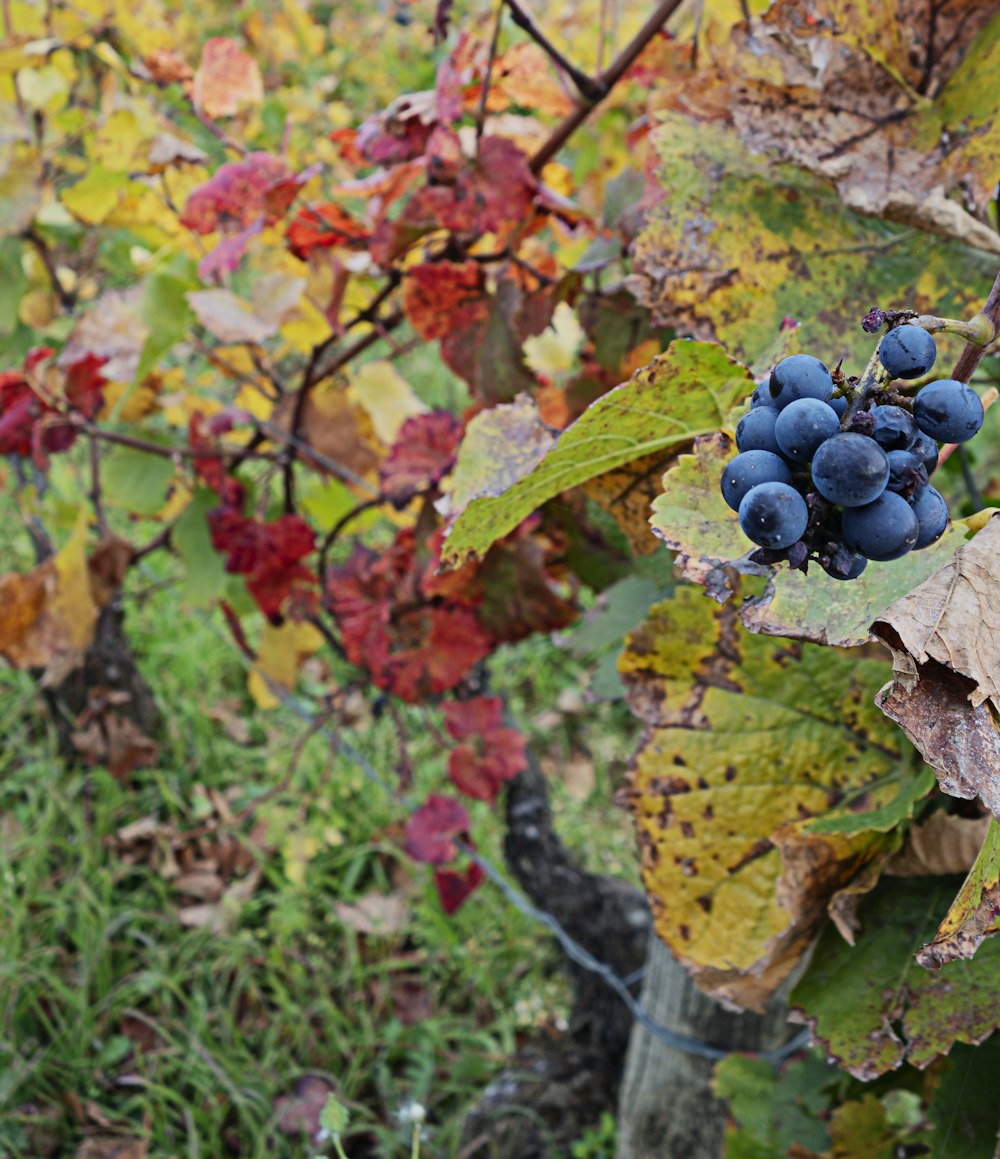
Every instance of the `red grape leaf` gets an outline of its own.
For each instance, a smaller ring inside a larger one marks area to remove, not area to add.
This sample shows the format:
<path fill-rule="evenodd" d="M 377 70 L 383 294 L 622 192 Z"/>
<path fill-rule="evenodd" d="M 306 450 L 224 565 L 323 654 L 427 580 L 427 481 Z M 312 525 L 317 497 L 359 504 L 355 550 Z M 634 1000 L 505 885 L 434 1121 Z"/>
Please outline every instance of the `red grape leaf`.
<path fill-rule="evenodd" d="M 476 736 L 483 736 L 502 728 L 503 701 L 498 697 L 476 697 L 468 700 L 446 702 L 442 707 L 447 732 L 456 740 L 463 740 Z"/>
<path fill-rule="evenodd" d="M 223 164 L 208 181 L 189 195 L 180 219 L 183 225 L 202 235 L 224 228 L 245 229 L 262 217 L 268 225 L 279 220 L 291 204 L 301 185 L 300 178 L 293 174 L 282 160 L 266 152 L 252 152 L 239 161 Z"/>
<path fill-rule="evenodd" d="M 367 119 L 358 130 L 354 144 L 367 160 L 380 165 L 409 161 L 422 156 L 437 120 L 436 95 L 432 92 L 402 94 L 386 110 Z"/>
<path fill-rule="evenodd" d="M 426 802 L 414 811 L 406 823 L 404 845 L 405 851 L 416 860 L 435 865 L 441 865 L 453 860 L 458 851 L 453 837 L 469 830 L 469 818 L 464 806 L 456 799 L 438 794 L 430 794 Z"/>
<path fill-rule="evenodd" d="M 400 430 L 397 440 L 379 467 L 379 477 L 383 494 L 397 506 L 402 507 L 415 495 L 436 485 L 451 468 L 462 436 L 463 424 L 449 412 L 436 411 L 408 418 Z"/>
<path fill-rule="evenodd" d="M 444 912 L 449 916 L 456 912 L 472 892 L 481 884 L 485 875 L 479 865 L 473 862 L 469 864 L 464 873 L 448 869 L 436 869 L 434 875 L 435 883 Z"/>
<path fill-rule="evenodd" d="M 489 310 L 489 299 L 486 292 L 484 271 L 478 263 L 469 260 L 463 263 L 442 262 L 418 264 L 407 271 L 403 291 L 403 309 L 411 325 L 418 335 L 428 341 L 445 337 L 454 330 L 486 318 Z"/>
<path fill-rule="evenodd" d="M 365 244 L 371 235 L 366 227 L 355 220 L 334 201 L 304 206 L 298 212 L 288 228 L 286 239 L 291 252 L 304 260 L 313 250 L 344 245 L 355 247 Z"/>
<path fill-rule="evenodd" d="M 226 572 L 244 575 L 248 591 L 262 612 L 273 621 L 280 616 L 283 605 L 297 583 L 315 583 L 316 576 L 300 561 L 315 550 L 315 535 L 300 516 L 288 514 L 269 524 L 245 517 L 239 509 L 224 505 L 209 512 L 208 519 L 213 547 L 227 556 Z"/>

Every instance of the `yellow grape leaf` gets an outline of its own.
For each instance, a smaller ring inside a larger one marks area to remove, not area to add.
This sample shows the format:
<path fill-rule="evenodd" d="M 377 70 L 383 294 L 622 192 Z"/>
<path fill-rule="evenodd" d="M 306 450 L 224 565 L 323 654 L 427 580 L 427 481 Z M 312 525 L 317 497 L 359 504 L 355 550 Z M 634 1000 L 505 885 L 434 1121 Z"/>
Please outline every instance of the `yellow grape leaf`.
<path fill-rule="evenodd" d="M 428 408 L 416 395 L 410 385 L 390 361 L 382 359 L 366 363 L 352 370 L 349 375 L 349 396 L 355 399 L 368 414 L 377 438 L 389 447 L 395 442 L 400 429 L 408 418 L 425 412 Z"/>
<path fill-rule="evenodd" d="M 248 675 L 248 690 L 258 706 L 263 709 L 276 708 L 281 703 L 273 690 L 272 684 L 289 692 L 293 690 L 301 662 L 323 646 L 323 636 L 310 624 L 288 621 L 277 627 L 265 622 L 258 648 L 256 663 Z"/>
<path fill-rule="evenodd" d="M 78 220 L 88 225 L 95 225 L 104 221 L 118 204 L 123 192 L 130 183 L 129 174 L 111 170 L 96 164 L 89 168 L 83 179 L 60 193 L 60 201 Z"/>
<path fill-rule="evenodd" d="M 29 108 L 37 112 L 51 114 L 65 107 L 69 100 L 70 82 L 60 69 L 51 65 L 36 69 L 27 68 L 20 71 L 16 78 L 17 92 L 22 102 Z"/>
<path fill-rule="evenodd" d="M 42 178 L 42 163 L 38 151 L 33 147 L 22 142 L 0 144 L 0 236 L 19 233 L 30 224 L 39 205 L 39 189 Z"/>
<path fill-rule="evenodd" d="M 811 818 L 871 813 L 895 799 L 919 768 L 902 736 L 886 732 L 872 698 L 885 677 L 885 665 L 856 653 L 755 636 L 740 630 L 734 609 L 716 608 L 697 588 L 681 587 L 672 599 L 653 607 L 643 625 L 629 636 L 618 666 L 633 710 L 648 726 L 631 775 L 628 799 L 638 827 L 643 876 L 659 933 L 701 988 L 730 1005 L 760 1010 L 811 943 L 837 893 L 873 862 L 893 835 L 876 830 L 811 832 L 807 824 Z"/>
<path fill-rule="evenodd" d="M 549 325 L 541 334 L 527 339 L 523 344 L 526 363 L 534 372 L 555 378 L 578 368 L 577 357 L 579 350 L 585 339 L 585 333 L 572 308 L 566 302 L 560 302 L 555 308 Z"/>

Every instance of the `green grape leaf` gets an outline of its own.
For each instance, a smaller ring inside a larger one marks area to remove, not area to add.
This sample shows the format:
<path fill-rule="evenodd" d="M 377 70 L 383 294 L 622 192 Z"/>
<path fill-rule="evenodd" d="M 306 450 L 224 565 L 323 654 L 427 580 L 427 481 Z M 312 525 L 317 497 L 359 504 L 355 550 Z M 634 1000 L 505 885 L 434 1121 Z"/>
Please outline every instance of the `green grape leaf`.
<path fill-rule="evenodd" d="M 936 544 L 891 563 L 871 563 L 856 581 L 839 581 L 827 576 L 817 564 L 811 564 L 807 576 L 782 564 L 772 572 L 747 562 L 744 556 L 754 549 L 740 529 L 737 515 L 722 499 L 719 483 L 726 463 L 735 455 L 735 446 L 727 431 L 698 439 L 690 455 L 682 455 L 663 477 L 663 492 L 654 500 L 651 524 L 656 534 L 678 553 L 678 563 L 685 577 L 705 586 L 710 595 L 719 600 L 729 598 L 733 585 L 727 569 L 771 576 L 764 593 L 745 600 L 738 612 L 742 621 L 751 631 L 841 646 L 859 645 L 869 639 L 869 626 L 892 605 L 940 569 L 964 540 L 961 529 L 954 525 Z"/>
<path fill-rule="evenodd" d="M 917 960 L 920 965 L 933 969 L 953 960 L 971 958 L 986 938 L 1000 931 L 1000 825 L 995 818 L 990 818 L 990 824 L 978 856 L 961 888 L 931 942 L 918 952 Z"/>
<path fill-rule="evenodd" d="M 752 364 L 777 336 L 786 318 L 796 320 L 798 345 L 833 367 L 843 357 L 847 373 L 861 373 L 875 346 L 858 322 L 872 304 L 958 317 L 975 312 L 985 298 L 995 274 L 995 257 L 972 248 L 849 211 L 826 182 L 748 151 L 736 130 L 721 122 L 703 123 L 677 113 L 666 113 L 653 138 L 661 160 L 660 181 L 670 194 L 659 203 L 635 244 L 636 273 L 628 285 L 652 309 L 656 322 L 702 336 L 713 335 L 740 359 Z"/>
<path fill-rule="evenodd" d="M 813 817 L 875 811 L 897 796 L 907 777 L 916 776 L 912 752 L 898 733 L 887 737 L 872 695 L 886 677 L 886 666 L 862 653 L 833 651 L 741 632 L 733 609 L 716 607 L 695 588 L 679 588 L 673 599 L 655 606 L 642 626 L 630 635 L 619 664 L 633 710 L 648 726 L 630 781 L 629 802 L 637 824 L 645 885 L 652 902 L 658 932 L 701 988 L 730 1004 L 759 1010 L 803 953 L 826 918 L 828 904 L 890 846 L 898 844 L 898 835 L 877 832 L 814 834 L 806 826 Z"/>
<path fill-rule="evenodd" d="M 952 1049 L 935 1082 L 933 1095 L 928 1110 L 928 1116 L 935 1128 L 930 1140 L 929 1159 L 994 1159 L 1000 1123 L 1000 1111 L 996 1098 L 996 1077 L 1000 1070 L 1000 1035 L 994 1035 L 980 1046 L 973 1047 L 958 1043 Z"/>
<path fill-rule="evenodd" d="M 171 459 L 128 447 L 115 446 L 103 457 L 101 463 L 102 484 L 108 502 L 127 511 L 141 515 L 155 515 L 163 508 L 168 488 L 174 478 L 175 468 Z"/>
<path fill-rule="evenodd" d="M 794 1008 L 809 1024 L 815 1037 L 829 1056 L 855 1077 L 868 1081 L 907 1062 L 922 1069 L 957 1042 L 976 1044 L 987 1038 L 1000 1023 L 995 981 L 1000 961 L 1000 941 L 986 942 L 972 962 L 953 962 L 932 973 L 914 967 L 913 955 L 934 932 L 937 914 L 946 904 L 953 888 L 948 879 L 884 879 L 860 907 L 862 932 L 852 948 L 830 927 L 823 933 L 810 965 L 790 996 Z"/>
<path fill-rule="evenodd" d="M 453 569 L 471 558 L 481 558 L 495 541 L 508 533 L 533 511 L 562 491 L 585 482 L 650 453 L 687 444 L 696 437 L 716 430 L 736 403 L 750 394 L 754 386 L 747 370 L 714 344 L 677 340 L 649 366 L 636 373 L 631 380 L 598 399 L 576 422 L 566 429 L 528 474 L 511 483 L 503 464 L 499 464 L 499 484 L 495 489 L 484 481 L 481 496 L 471 500 L 452 526 L 442 552 L 442 564 Z"/>
<path fill-rule="evenodd" d="M 837 1072 L 816 1055 L 808 1054 L 802 1059 L 791 1062 L 779 1072 L 771 1063 L 741 1055 L 730 1055 L 717 1063 L 712 1082 L 713 1094 L 729 1103 L 729 1117 L 736 1123 L 727 1125 L 725 1159 L 784 1159 L 793 1143 L 817 1152 L 829 1146 L 829 1131 L 822 1117 L 829 1107 L 833 1093 L 823 1093 L 836 1080 Z"/>
<path fill-rule="evenodd" d="M 174 525 L 171 539 L 184 568 L 184 577 L 181 598 L 184 605 L 190 607 L 207 607 L 222 595 L 227 579 L 224 567 L 224 559 L 213 547 L 206 518 L 207 512 L 219 503 L 218 495 L 209 488 L 201 488 L 195 494 L 191 502 Z"/>

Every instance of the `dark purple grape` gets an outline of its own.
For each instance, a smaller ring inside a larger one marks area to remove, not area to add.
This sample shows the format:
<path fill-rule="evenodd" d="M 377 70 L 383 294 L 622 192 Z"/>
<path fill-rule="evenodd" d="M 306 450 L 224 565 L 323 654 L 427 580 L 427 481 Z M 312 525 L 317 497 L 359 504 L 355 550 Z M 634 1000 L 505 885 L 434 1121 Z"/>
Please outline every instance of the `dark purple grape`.
<path fill-rule="evenodd" d="M 984 417 L 984 409 L 980 398 L 969 386 L 956 380 L 947 379 L 934 381 L 921 389 L 914 403 L 914 417 L 919 430 L 939 442 L 962 443 L 973 437 L 981 428 Z"/>
<path fill-rule="evenodd" d="M 918 378 L 930 371 L 935 361 L 937 350 L 932 335 L 922 328 L 911 324 L 905 324 L 888 332 L 882 340 L 879 350 L 879 359 L 890 377 L 908 380 Z"/>
<path fill-rule="evenodd" d="M 784 358 L 772 370 L 769 382 L 769 392 L 774 405 L 780 410 L 797 399 L 810 398 L 826 401 L 833 394 L 833 382 L 828 368 L 819 360 L 809 355 L 799 354 Z"/>
<path fill-rule="evenodd" d="M 764 450 L 750 450 L 738 454 L 724 469 L 721 482 L 722 494 L 727 504 L 734 510 L 739 510 L 743 498 L 751 489 L 765 483 L 778 482 L 790 485 L 792 477 L 788 465 L 777 454 Z"/>
<path fill-rule="evenodd" d="M 774 404 L 769 392 L 769 380 L 765 380 L 756 387 L 751 397 L 750 406 L 751 411 L 762 407 L 768 407 L 773 408 Z"/>
<path fill-rule="evenodd" d="M 939 448 L 936 441 L 923 433 L 918 432 L 914 440 L 907 449 L 920 460 L 925 467 L 929 477 L 937 467 Z"/>
<path fill-rule="evenodd" d="M 917 433 L 916 423 L 912 415 L 902 408 L 894 405 L 873 406 L 869 412 L 874 420 L 874 426 L 870 436 L 886 451 L 907 449 Z"/>
<path fill-rule="evenodd" d="M 949 515 L 946 501 L 934 487 L 926 486 L 912 502 L 912 509 L 918 523 L 918 535 L 913 549 L 919 549 L 934 543 L 944 532 L 948 523 Z"/>
<path fill-rule="evenodd" d="M 882 493 L 889 478 L 889 466 L 885 451 L 873 440 L 862 435 L 848 432 L 835 435 L 822 443 L 814 455 L 812 463 L 812 478 L 818 492 L 830 502 L 845 507 L 855 507 L 870 503 Z"/>
<path fill-rule="evenodd" d="M 751 410 L 741 418 L 736 428 L 736 444 L 739 451 L 757 450 L 766 450 L 776 454 L 781 452 L 775 436 L 775 426 L 779 413 L 773 406 L 763 406 Z"/>
<path fill-rule="evenodd" d="M 909 496 L 928 484 L 928 476 L 925 464 L 910 450 L 890 450 L 887 455 L 890 471 L 887 490 Z"/>
<path fill-rule="evenodd" d="M 874 501 L 862 506 L 848 508 L 843 512 L 842 531 L 845 544 L 850 550 L 876 561 L 890 561 L 901 557 L 911 550 L 917 541 L 919 530 L 917 515 L 904 498 L 894 492 L 886 491 Z"/>
<path fill-rule="evenodd" d="M 843 581 L 859 578 L 866 568 L 869 561 L 865 556 L 852 554 L 843 547 L 835 558 L 831 559 L 824 567 L 824 571 L 832 578 Z"/>
<path fill-rule="evenodd" d="M 788 548 L 802 537 L 808 524 L 808 509 L 802 496 L 790 485 L 780 482 L 761 483 L 746 493 L 739 507 L 739 520 L 741 528 L 751 541 L 763 547 L 774 550 Z"/>
<path fill-rule="evenodd" d="M 840 431 L 840 422 L 836 413 L 827 403 L 811 398 L 803 398 L 794 401 L 778 412 L 774 429 L 774 436 L 781 452 L 787 457 L 802 463 L 809 463 L 820 444 Z"/>
<path fill-rule="evenodd" d="M 842 418 L 849 404 L 849 399 L 845 396 L 840 396 L 827 399 L 827 404 L 833 408 L 839 418 Z"/>

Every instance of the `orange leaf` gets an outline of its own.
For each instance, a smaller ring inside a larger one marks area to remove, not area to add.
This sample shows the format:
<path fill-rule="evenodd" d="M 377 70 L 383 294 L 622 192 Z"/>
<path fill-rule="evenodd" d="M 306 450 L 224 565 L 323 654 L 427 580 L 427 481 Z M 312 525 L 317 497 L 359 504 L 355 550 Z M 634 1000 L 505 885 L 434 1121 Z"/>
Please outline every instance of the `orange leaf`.
<path fill-rule="evenodd" d="M 257 106 L 263 102 L 263 83 L 258 64 L 241 49 L 235 41 L 228 37 L 210 38 L 204 45 L 200 64 L 195 74 L 192 97 L 194 105 L 211 117 L 234 116 L 244 105 Z"/>

